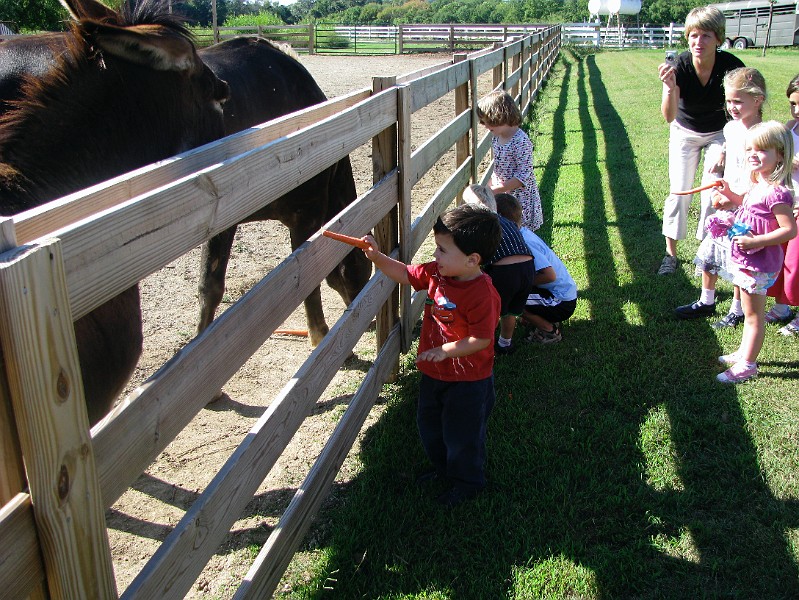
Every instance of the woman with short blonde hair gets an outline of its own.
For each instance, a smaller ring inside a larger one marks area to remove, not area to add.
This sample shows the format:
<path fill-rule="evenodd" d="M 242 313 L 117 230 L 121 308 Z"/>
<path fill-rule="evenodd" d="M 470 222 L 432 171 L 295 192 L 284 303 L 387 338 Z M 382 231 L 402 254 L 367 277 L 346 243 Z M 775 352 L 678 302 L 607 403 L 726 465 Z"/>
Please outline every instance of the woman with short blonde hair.
<path fill-rule="evenodd" d="M 730 52 L 718 51 L 725 37 L 725 17 L 718 8 L 706 6 L 692 9 L 686 19 L 685 33 L 689 49 L 678 56 L 659 65 L 658 72 L 663 87 L 661 105 L 662 115 L 670 127 L 669 154 L 669 179 L 670 193 L 664 204 L 662 232 L 665 238 L 666 254 L 658 271 L 661 275 L 674 273 L 677 267 L 677 242 L 685 238 L 687 233 L 687 216 L 693 195 L 677 195 L 673 192 L 691 189 L 700 162 L 704 157 L 705 171 L 702 176 L 703 184 L 718 176 L 709 170 L 718 164 L 724 143 L 723 128 L 726 122 L 723 80 L 726 73 L 736 68 L 746 66 Z M 705 234 L 703 226 L 706 217 L 713 212 L 710 193 L 700 195 L 700 211 L 697 238 L 701 240 Z"/>

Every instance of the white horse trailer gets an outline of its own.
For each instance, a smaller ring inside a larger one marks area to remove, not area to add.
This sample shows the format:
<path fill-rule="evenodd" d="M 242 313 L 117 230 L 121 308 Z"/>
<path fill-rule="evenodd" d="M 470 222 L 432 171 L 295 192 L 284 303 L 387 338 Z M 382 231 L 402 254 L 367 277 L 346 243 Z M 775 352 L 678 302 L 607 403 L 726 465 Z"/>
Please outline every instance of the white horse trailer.
<path fill-rule="evenodd" d="M 712 4 L 723 12 L 726 18 L 726 38 L 723 47 L 727 48 L 732 47 L 740 49 L 756 46 L 789 46 L 799 44 L 799 2 L 789 2 L 782 0 L 771 2 L 767 0 L 744 0 Z"/>

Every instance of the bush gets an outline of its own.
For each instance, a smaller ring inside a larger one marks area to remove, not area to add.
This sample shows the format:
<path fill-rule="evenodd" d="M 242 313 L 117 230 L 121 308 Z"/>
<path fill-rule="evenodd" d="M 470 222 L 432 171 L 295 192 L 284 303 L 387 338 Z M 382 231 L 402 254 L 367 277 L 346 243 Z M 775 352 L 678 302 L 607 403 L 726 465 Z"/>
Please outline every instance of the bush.
<path fill-rule="evenodd" d="M 346 37 L 339 35 L 333 35 L 329 37 L 324 39 L 321 45 L 328 48 L 333 49 L 345 49 L 350 47 L 350 40 Z"/>

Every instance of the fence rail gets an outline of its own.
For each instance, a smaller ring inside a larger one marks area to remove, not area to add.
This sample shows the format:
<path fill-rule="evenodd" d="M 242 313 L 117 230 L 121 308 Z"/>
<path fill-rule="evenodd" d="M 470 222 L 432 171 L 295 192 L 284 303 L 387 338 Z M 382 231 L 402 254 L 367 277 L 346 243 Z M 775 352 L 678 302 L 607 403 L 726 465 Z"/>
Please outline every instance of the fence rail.
<path fill-rule="evenodd" d="M 43 564 L 92 565 L 72 572 L 91 573 L 110 597 L 116 597 L 108 544 L 103 542 L 104 513 L 313 289 L 349 249 L 316 233 L 177 354 L 88 433 L 80 386 L 70 394 L 70 413 L 35 409 L 29 422 L 11 407 L 29 403 L 24 387 L 6 385 L 7 380 L 22 381 L 44 398 L 30 406 L 56 406 L 50 356 L 67 357 L 68 368 L 77 373 L 74 336 L 70 339 L 71 319 L 120 291 L 258 208 L 239 183 L 246 176 L 249 186 L 269 191 L 261 200 L 268 204 L 285 193 L 285 181 L 303 181 L 373 139 L 374 186 L 325 226 L 352 235 L 373 229 L 387 239 L 399 240 L 398 255 L 408 261 L 429 234 L 435 220 L 470 181 L 484 181 L 491 169 L 479 174 L 480 163 L 490 147 L 490 133 L 481 137 L 474 109 L 478 77 L 490 77 L 490 86 L 507 88 L 526 112 L 534 101 L 560 50 L 560 27 L 553 27 L 493 49 L 453 56 L 453 60 L 391 81 L 377 77 L 373 90 L 364 89 L 226 138 L 159 165 L 147 167 L 29 213 L 0 221 L 0 240 L 6 251 L 0 258 L 0 333 L 6 356 L 0 376 L 0 465 L 0 586 L 4 597 L 19 598 L 48 589 L 52 597 L 87 597 L 74 590 L 99 588 L 79 579 L 71 589 L 49 580 Z M 421 311 L 425 294 L 410 295 L 378 272 L 276 398 L 123 594 L 122 598 L 184 598 L 287 445 L 377 313 L 380 348 L 375 361 L 336 428 L 236 592 L 235 599 L 271 596 L 389 374 L 395 369 Z M 31 449 L 21 470 L 18 439 L 30 439 L 34 431 L 57 432 L 59 449 L 85 464 L 87 497 L 59 494 L 64 483 L 57 477 L 64 452 Z M 411 152 L 410 129 L 416 111 L 454 91 L 453 120 Z M 411 223 L 410 192 L 417 181 L 455 145 L 457 163 L 452 174 Z M 31 503 L 24 476 L 40 478 L 39 488 L 52 489 L 53 502 Z M 17 332 L 27 323 L 47 323 L 42 331 Z M 290 155 L 297 159 L 282 164 L 275 157 Z M 391 308 L 400 298 L 398 320 Z"/>

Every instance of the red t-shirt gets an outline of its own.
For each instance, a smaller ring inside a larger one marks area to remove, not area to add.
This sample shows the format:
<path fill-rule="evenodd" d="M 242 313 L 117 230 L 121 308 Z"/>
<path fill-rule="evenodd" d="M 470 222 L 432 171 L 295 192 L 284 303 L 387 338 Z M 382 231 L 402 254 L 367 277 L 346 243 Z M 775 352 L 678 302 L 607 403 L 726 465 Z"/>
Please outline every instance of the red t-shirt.
<path fill-rule="evenodd" d="M 471 336 L 492 340 L 486 348 L 470 355 L 437 362 L 424 361 L 417 363 L 419 370 L 430 377 L 443 381 L 479 381 L 492 375 L 494 358 L 494 332 L 498 324 L 500 309 L 500 298 L 487 274 L 468 281 L 460 281 L 439 275 L 436 262 L 419 265 L 408 265 L 407 271 L 411 286 L 416 290 L 427 290 L 418 353 Z"/>

